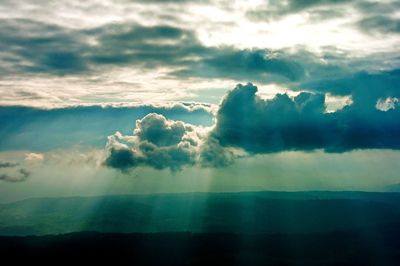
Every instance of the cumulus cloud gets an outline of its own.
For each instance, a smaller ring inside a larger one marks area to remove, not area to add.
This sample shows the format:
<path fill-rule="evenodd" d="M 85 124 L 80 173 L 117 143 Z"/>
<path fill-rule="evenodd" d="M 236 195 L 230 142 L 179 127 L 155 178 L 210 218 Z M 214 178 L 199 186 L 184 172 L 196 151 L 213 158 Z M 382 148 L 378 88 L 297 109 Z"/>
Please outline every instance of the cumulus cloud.
<path fill-rule="evenodd" d="M 233 163 L 236 158 L 243 156 L 245 156 L 245 154 L 239 150 L 233 149 L 226 147 L 222 147 L 218 139 L 208 136 L 202 145 L 200 149 L 199 158 L 199 164 L 204 167 L 222 167 L 227 166 Z"/>
<path fill-rule="evenodd" d="M 332 113 L 325 112 L 325 94 L 303 92 L 291 99 L 287 94 L 278 94 L 273 99 L 265 100 L 256 95 L 257 87 L 251 84 L 239 85 L 224 98 L 217 115 L 217 124 L 211 135 L 220 141 L 223 146 L 232 146 L 242 148 L 251 153 L 267 153 L 288 150 L 309 150 L 322 149 L 329 152 L 341 152 L 354 149 L 375 148 L 400 149 L 400 109 L 390 109 L 385 112 L 378 110 L 373 106 L 362 106 L 362 103 L 352 104 Z"/>
<path fill-rule="evenodd" d="M 104 165 L 123 170 L 143 165 L 151 166 L 157 169 L 164 169 L 168 168 L 174 171 L 180 169 L 185 165 L 192 165 L 196 162 L 199 148 L 205 133 L 206 129 L 179 121 L 170 120 L 159 114 L 151 113 L 136 122 L 136 127 L 133 132 L 133 135 L 123 135 L 118 132 L 108 137 L 107 147 L 108 155 Z"/>
<path fill-rule="evenodd" d="M 168 119 L 162 115 L 154 113 L 150 113 L 143 118 L 136 121 L 136 125 L 132 135 L 124 135 L 118 132 L 108 137 L 108 142 L 106 146 L 107 152 L 107 157 L 104 162 L 104 165 L 124 171 L 140 166 L 148 166 L 159 170 L 166 169 L 173 171 L 179 170 L 185 166 L 189 166 L 198 165 L 202 167 L 222 167 L 233 163 L 234 159 L 244 155 L 239 150 L 232 148 L 222 147 L 217 139 L 209 136 L 211 127 L 207 127 L 197 126 L 179 121 Z"/>
<path fill-rule="evenodd" d="M 165 169 L 178 170 L 187 165 L 200 165 L 206 167 L 216 167 L 229 165 L 238 157 L 254 154 L 270 153 L 294 150 L 308 151 L 321 150 L 328 152 L 342 152 L 358 149 L 400 149 L 400 110 L 397 106 L 397 98 L 389 98 L 382 103 L 378 101 L 376 106 L 364 106 L 360 103 L 353 103 L 333 112 L 327 112 L 325 94 L 318 93 L 302 92 L 294 97 L 290 97 L 286 94 L 277 94 L 273 99 L 264 99 L 257 95 L 257 87 L 249 83 L 245 85 L 238 85 L 225 96 L 216 115 L 216 124 L 211 128 L 195 126 L 179 121 L 170 120 L 161 115 L 152 113 L 137 121 L 132 135 L 123 135 L 119 133 L 109 136 L 107 147 L 108 155 L 104 165 L 123 170 L 127 170 L 137 166 L 150 166 L 157 169 Z M 376 108 L 381 105 L 388 108 Z"/>

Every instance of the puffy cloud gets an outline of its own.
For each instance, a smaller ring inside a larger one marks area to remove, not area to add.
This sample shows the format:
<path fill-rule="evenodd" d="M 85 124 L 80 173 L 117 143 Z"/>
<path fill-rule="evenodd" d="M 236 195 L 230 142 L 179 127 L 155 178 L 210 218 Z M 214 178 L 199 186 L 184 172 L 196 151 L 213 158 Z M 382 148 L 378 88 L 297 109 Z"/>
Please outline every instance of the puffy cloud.
<path fill-rule="evenodd" d="M 210 128 L 196 126 L 179 121 L 170 120 L 159 114 L 152 113 L 137 121 L 132 135 L 122 135 L 119 131 L 108 137 L 108 142 L 106 146 L 107 154 L 104 165 L 124 171 L 140 166 L 148 166 L 160 170 L 168 168 L 173 171 L 179 170 L 185 166 L 189 166 L 198 165 L 202 167 L 222 167 L 227 166 L 234 162 L 234 159 L 244 155 L 240 150 L 234 148 L 222 147 L 217 139 L 209 136 Z"/>
<path fill-rule="evenodd" d="M 333 113 L 325 112 L 325 95 L 304 92 L 293 98 L 285 94 L 278 94 L 273 99 L 265 100 L 256 95 L 257 87 L 249 83 L 245 85 L 239 85 L 226 96 L 222 102 L 217 115 L 217 123 L 211 135 L 218 140 L 224 146 L 242 148 L 251 153 L 268 153 L 289 150 L 309 150 L 322 149 L 329 152 L 341 152 L 354 149 L 375 148 L 400 149 L 400 109 L 393 109 L 383 112 L 374 107 L 364 106 L 360 103 L 355 103 Z"/>
<path fill-rule="evenodd" d="M 253 154 L 268 153 L 295 150 L 307 151 L 322 150 L 329 152 L 342 152 L 357 149 L 400 149 L 400 108 L 397 108 L 397 98 L 389 98 L 384 103 L 378 102 L 376 106 L 363 106 L 361 102 L 355 102 L 333 112 L 327 112 L 325 94 L 318 93 L 302 92 L 294 97 L 290 97 L 286 94 L 277 94 L 273 99 L 264 99 L 257 95 L 257 87 L 249 83 L 245 85 L 239 85 L 227 94 L 219 106 L 214 127 L 207 129 L 203 127 L 195 126 L 179 121 L 170 120 L 161 115 L 153 113 L 146 115 L 143 119 L 137 120 L 133 135 L 123 135 L 119 133 L 109 136 L 107 145 L 108 155 L 105 161 L 105 165 L 122 170 L 126 170 L 139 166 L 149 166 L 159 169 L 179 170 L 186 165 L 199 165 L 205 167 L 215 167 L 226 166 L 232 163 L 236 158 Z M 378 105 L 384 105 L 389 108 L 379 109 Z"/>
<path fill-rule="evenodd" d="M 240 151 L 221 146 L 218 139 L 208 136 L 202 145 L 200 149 L 199 160 L 199 164 L 204 167 L 222 167 L 227 166 L 233 163 L 236 158 L 237 158 L 243 155 L 240 152 Z"/>
<path fill-rule="evenodd" d="M 104 163 L 105 165 L 122 170 L 125 170 L 139 166 L 150 166 L 159 169 L 164 169 L 168 168 L 173 171 L 181 169 L 185 165 L 192 165 L 196 163 L 197 158 L 200 145 L 205 134 L 206 129 L 179 121 L 170 120 L 159 114 L 152 113 L 137 121 L 132 135 L 125 136 L 118 132 L 113 135 L 109 136 L 107 146 L 108 155 Z"/>

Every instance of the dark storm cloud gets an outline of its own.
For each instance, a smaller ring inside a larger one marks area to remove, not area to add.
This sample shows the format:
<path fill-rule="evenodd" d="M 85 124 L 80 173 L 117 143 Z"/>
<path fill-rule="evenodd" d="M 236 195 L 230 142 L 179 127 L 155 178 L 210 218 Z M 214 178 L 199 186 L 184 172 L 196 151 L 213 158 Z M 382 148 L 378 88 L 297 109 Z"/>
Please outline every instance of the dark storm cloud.
<path fill-rule="evenodd" d="M 148 105 L 133 107 L 102 107 L 98 106 L 84 107 L 85 106 L 45 110 L 26 107 L 0 107 L 0 150 L 23 150 L 46 151 L 52 149 L 68 147 L 79 144 L 80 145 L 99 147 L 103 147 L 108 135 L 113 133 L 118 130 L 125 134 L 130 133 L 136 120 L 141 118 L 147 114 L 154 112 L 159 113 L 171 119 L 175 119 L 185 121 L 197 125 L 211 125 L 212 121 L 212 116 L 205 105 L 190 105 L 176 104 L 171 106 L 154 106 Z"/>
<path fill-rule="evenodd" d="M 323 94 L 301 93 L 292 99 L 285 94 L 279 94 L 270 100 L 264 100 L 256 95 L 257 88 L 251 84 L 246 85 L 239 85 L 224 98 L 217 115 L 217 124 L 211 136 L 219 140 L 222 145 L 242 148 L 251 153 L 268 153 L 289 150 L 308 150 L 323 149 L 329 152 L 341 152 L 356 149 L 372 149 L 377 148 L 400 149 L 400 109 L 395 109 L 384 112 L 378 110 L 373 106 L 363 106 L 362 103 L 350 105 L 334 113 L 325 113 L 325 100 Z"/>

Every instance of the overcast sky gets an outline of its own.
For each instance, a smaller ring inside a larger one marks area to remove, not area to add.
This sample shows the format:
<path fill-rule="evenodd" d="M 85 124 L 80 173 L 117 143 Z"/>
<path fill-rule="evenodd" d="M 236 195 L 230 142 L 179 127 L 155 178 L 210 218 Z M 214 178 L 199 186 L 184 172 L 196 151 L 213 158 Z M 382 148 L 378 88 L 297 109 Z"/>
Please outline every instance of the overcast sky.
<path fill-rule="evenodd" d="M 120 0 L 56 1 L 0 0 L 0 201 L 36 196 L 199 191 L 284 190 L 391 190 L 400 187 L 398 159 L 400 155 L 400 1 L 289 0 L 217 1 L 154 0 L 146 1 Z"/>

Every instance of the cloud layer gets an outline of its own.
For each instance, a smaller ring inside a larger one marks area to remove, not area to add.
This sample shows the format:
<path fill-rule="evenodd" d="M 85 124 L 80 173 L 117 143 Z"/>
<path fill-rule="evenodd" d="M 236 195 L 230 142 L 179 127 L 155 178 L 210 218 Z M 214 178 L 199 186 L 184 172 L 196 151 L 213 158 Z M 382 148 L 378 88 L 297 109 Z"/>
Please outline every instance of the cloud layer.
<path fill-rule="evenodd" d="M 400 1 L 326 0 L 300 1 L 208 1 L 164 1 L 88 0 L 83 4 L 77 0 L 63 1 L 14 1 L 2 0 L 0 4 L 0 50 L 0 105 L 58 106 L 93 103 L 137 102 L 142 103 L 150 99 L 159 101 L 196 99 L 207 101 L 206 93 L 211 89 L 229 90 L 229 84 L 250 80 L 260 85 L 278 84 L 287 89 L 295 89 L 301 84 L 330 81 L 332 77 L 348 79 L 363 72 L 367 74 L 394 71 L 400 67 L 398 55 L 399 29 L 398 9 Z M 205 91 L 193 97 L 199 89 Z"/>
<path fill-rule="evenodd" d="M 342 152 L 358 149 L 400 149 L 400 110 L 397 105 L 398 100 L 389 102 L 389 108 L 384 109 L 377 109 L 377 98 L 374 105 L 368 105 L 356 98 L 354 103 L 334 112 L 326 112 L 325 94 L 302 92 L 294 97 L 290 97 L 286 94 L 278 94 L 272 99 L 264 99 L 257 95 L 257 87 L 250 83 L 246 85 L 240 84 L 226 95 L 220 105 L 216 118 L 216 123 L 212 129 L 208 130 L 178 121 L 167 120 L 164 116 L 153 113 L 136 122 L 136 127 L 132 135 L 124 136 L 118 132 L 110 137 L 107 145 L 108 155 L 105 164 L 111 167 L 124 170 L 138 166 L 145 165 L 160 169 L 169 168 L 173 170 L 178 170 L 185 165 L 192 165 L 197 164 L 208 167 L 223 166 L 229 165 L 243 150 L 249 155 L 296 150 L 304 151 L 323 150 L 327 152 Z"/>

